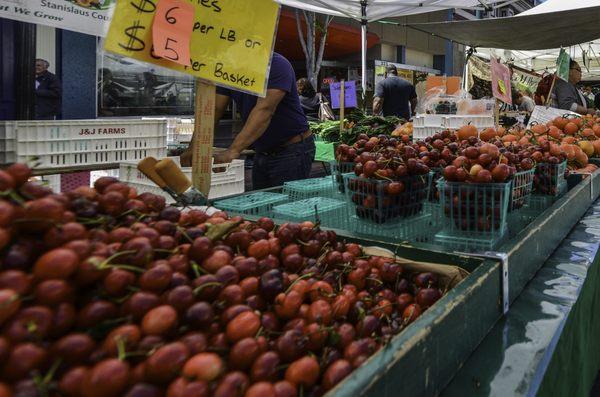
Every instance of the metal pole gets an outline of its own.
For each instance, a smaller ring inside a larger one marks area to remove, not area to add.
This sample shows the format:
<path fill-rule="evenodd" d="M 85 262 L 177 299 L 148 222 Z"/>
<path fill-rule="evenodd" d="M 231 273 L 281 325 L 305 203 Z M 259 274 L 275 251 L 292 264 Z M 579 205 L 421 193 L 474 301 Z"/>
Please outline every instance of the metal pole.
<path fill-rule="evenodd" d="M 362 82 L 363 98 L 365 98 L 367 85 L 367 24 L 366 13 L 367 1 L 363 0 L 361 3 L 361 66 L 361 76 Z"/>

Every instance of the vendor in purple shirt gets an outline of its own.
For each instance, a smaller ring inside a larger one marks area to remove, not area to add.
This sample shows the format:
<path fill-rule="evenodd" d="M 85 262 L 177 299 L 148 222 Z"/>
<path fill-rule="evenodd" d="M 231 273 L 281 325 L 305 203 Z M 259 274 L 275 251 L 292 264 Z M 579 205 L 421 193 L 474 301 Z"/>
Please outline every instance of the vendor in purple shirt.
<path fill-rule="evenodd" d="M 250 148 L 255 151 L 252 179 L 254 190 L 283 185 L 283 182 L 308 178 L 315 155 L 314 139 L 309 129 L 307 120 L 301 106 L 297 90 L 295 73 L 289 61 L 279 54 L 273 53 L 266 96 L 262 98 L 249 94 L 217 87 L 215 119 L 220 120 L 232 98 L 235 102 L 245 124 L 230 146 L 226 151 L 214 155 L 215 164 L 224 164 L 238 158 L 243 150 Z"/>

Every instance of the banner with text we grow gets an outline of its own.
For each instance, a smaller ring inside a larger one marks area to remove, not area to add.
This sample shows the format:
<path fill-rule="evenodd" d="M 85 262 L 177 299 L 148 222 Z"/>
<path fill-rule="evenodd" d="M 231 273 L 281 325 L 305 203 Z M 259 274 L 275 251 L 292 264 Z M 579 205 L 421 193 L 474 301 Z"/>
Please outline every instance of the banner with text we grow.
<path fill-rule="evenodd" d="M 69 30 L 97 36 L 105 36 L 108 29 L 110 18 L 115 7 L 115 0 L 0 0 L 0 18 L 4 18 Z"/>
<path fill-rule="evenodd" d="M 178 7 L 170 0 L 168 8 L 159 7 L 160 0 L 119 0 L 117 4 L 105 43 L 106 50 L 131 58 L 180 71 L 234 90 L 249 92 L 261 96 L 265 96 L 271 56 L 273 49 L 280 6 L 272 0 L 180 0 L 194 7 Z M 179 25 L 183 16 L 187 22 L 191 18 L 193 22 L 191 36 L 183 30 L 175 33 L 175 27 Z M 189 53 L 181 48 L 182 42 L 189 43 Z M 160 25 L 161 33 L 153 35 L 153 29 Z M 181 59 L 180 53 L 190 57 L 189 61 Z M 155 51 L 156 42 L 165 47 Z M 172 54 L 174 58 L 165 59 L 165 54 Z M 174 32 L 168 32 L 170 24 Z M 164 37 L 173 33 L 174 37 Z"/>

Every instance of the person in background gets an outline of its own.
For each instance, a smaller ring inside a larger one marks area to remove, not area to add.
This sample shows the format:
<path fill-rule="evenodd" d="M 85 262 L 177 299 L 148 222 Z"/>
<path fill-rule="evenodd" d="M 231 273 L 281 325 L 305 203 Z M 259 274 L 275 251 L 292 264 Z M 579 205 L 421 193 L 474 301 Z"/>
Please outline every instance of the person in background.
<path fill-rule="evenodd" d="M 224 164 L 238 158 L 245 149 L 252 148 L 255 152 L 252 173 L 253 189 L 263 189 L 282 185 L 287 181 L 309 178 L 316 150 L 313 136 L 302 108 L 297 90 L 295 73 L 289 61 L 279 53 L 273 53 L 266 95 L 263 99 L 250 94 L 217 87 L 215 118 L 217 122 L 224 113 L 231 99 L 235 101 L 244 122 L 243 128 L 226 151 L 214 154 L 214 164 Z M 186 167 L 192 163 L 191 145 L 181 156 L 181 164 Z"/>
<path fill-rule="evenodd" d="M 580 65 L 576 61 L 571 60 L 569 68 L 569 81 L 567 82 L 559 78 L 556 78 L 553 94 L 553 106 L 556 108 L 572 111 L 583 115 L 588 114 L 595 114 L 595 110 L 589 108 L 588 110 L 587 101 L 583 94 L 577 89 L 576 84 L 581 81 L 582 73 Z"/>
<path fill-rule="evenodd" d="M 417 94 L 413 85 L 398 76 L 397 67 L 390 64 L 387 68 L 386 78 L 378 83 L 375 90 L 375 97 L 373 103 L 373 114 L 380 114 L 382 111 L 384 116 L 397 116 L 409 120 L 414 113 L 417 105 Z"/>
<path fill-rule="evenodd" d="M 48 71 L 50 65 L 49 62 L 43 59 L 36 59 L 35 64 L 36 79 L 35 82 L 35 118 L 39 120 L 52 120 L 56 118 L 60 112 L 62 90 L 60 82 L 56 75 Z"/>
<path fill-rule="evenodd" d="M 316 118 L 318 113 L 319 105 L 319 98 L 312 85 L 307 78 L 301 78 L 296 83 L 302 109 L 307 117 Z"/>
<path fill-rule="evenodd" d="M 521 91 L 517 91 L 516 96 L 516 103 L 518 106 L 518 110 L 530 113 L 534 112 L 533 111 L 535 106 L 535 102 Z"/>
<path fill-rule="evenodd" d="M 587 107 L 590 108 L 595 108 L 595 96 L 592 90 L 592 86 L 585 86 L 583 92 L 583 94 L 587 101 Z"/>

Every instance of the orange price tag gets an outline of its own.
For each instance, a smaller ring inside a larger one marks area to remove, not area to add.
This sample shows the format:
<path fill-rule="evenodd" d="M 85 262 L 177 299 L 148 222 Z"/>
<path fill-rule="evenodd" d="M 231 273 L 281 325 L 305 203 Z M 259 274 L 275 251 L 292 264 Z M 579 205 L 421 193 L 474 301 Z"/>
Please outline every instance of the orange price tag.
<path fill-rule="evenodd" d="M 187 1 L 173 0 L 160 0 L 157 6 L 152 28 L 153 51 L 156 56 L 184 65 L 190 66 L 190 44 L 194 20 L 194 13 L 195 9 L 193 5 Z"/>

